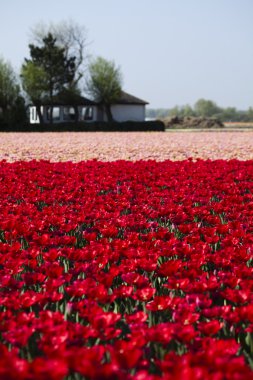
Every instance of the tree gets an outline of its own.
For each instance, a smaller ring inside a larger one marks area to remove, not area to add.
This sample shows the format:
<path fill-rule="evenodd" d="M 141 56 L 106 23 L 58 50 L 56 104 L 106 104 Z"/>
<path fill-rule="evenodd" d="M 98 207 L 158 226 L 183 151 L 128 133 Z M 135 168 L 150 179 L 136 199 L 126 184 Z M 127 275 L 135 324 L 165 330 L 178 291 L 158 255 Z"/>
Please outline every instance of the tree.
<path fill-rule="evenodd" d="M 22 66 L 21 71 L 21 75 L 22 86 L 24 90 L 28 95 L 31 100 L 35 106 L 41 125 L 43 122 L 43 118 L 41 112 L 41 105 L 43 97 L 45 94 L 47 86 L 46 87 L 47 80 L 47 76 L 45 71 L 43 67 L 37 65 L 31 61 L 26 61 Z"/>
<path fill-rule="evenodd" d="M 90 62 L 88 69 L 89 75 L 86 84 L 86 90 L 95 100 L 103 105 L 107 116 L 108 121 L 112 121 L 113 119 L 111 110 L 111 106 L 120 96 L 122 89 L 122 77 L 121 72 L 119 67 L 117 67 L 113 61 L 109 61 L 101 57 L 99 57 Z"/>
<path fill-rule="evenodd" d="M 19 121 L 19 117 L 21 114 L 21 108 L 23 107 L 22 113 L 25 114 L 25 111 L 23 99 L 20 93 L 20 87 L 15 73 L 10 63 L 7 62 L 0 58 L 0 115 L 1 121 L 5 124 L 9 125 L 15 123 Z M 16 119 L 17 113 L 19 111 L 19 115 Z"/>
<path fill-rule="evenodd" d="M 169 110 L 169 116 L 172 117 L 177 117 L 175 116 L 181 117 L 181 108 L 180 110 L 179 106 L 175 105 L 177 106 L 175 106 Z"/>
<path fill-rule="evenodd" d="M 57 46 L 64 49 L 65 58 L 69 59 L 74 56 L 76 57 L 75 64 L 75 73 L 73 77 L 73 81 L 69 85 L 70 90 L 77 88 L 80 81 L 83 77 L 85 70 L 86 59 L 88 55 L 86 51 L 88 43 L 87 40 L 87 30 L 84 26 L 79 24 L 72 20 L 67 21 L 62 21 L 58 23 L 52 23 L 48 24 L 42 23 L 36 24 L 31 30 L 31 40 L 35 42 L 39 46 L 43 45 L 43 40 L 49 33 L 55 38 Z"/>
<path fill-rule="evenodd" d="M 235 107 L 226 107 L 228 108 L 221 109 L 221 111 L 218 117 L 221 121 L 227 122 L 236 121 L 238 117 L 238 113 Z"/>
<path fill-rule="evenodd" d="M 65 50 L 56 45 L 56 40 L 50 32 L 46 37 L 43 38 L 43 46 L 36 46 L 32 44 L 29 45 L 31 59 L 26 59 L 22 69 L 28 68 L 28 71 L 33 72 L 30 76 L 32 79 L 32 85 L 26 89 L 36 89 L 40 77 L 43 76 L 43 84 L 41 88 L 42 92 L 48 99 L 50 106 L 50 121 L 52 124 L 53 101 L 53 97 L 61 92 L 67 86 L 72 83 L 75 73 L 75 57 L 66 57 Z M 28 66 L 30 62 L 32 65 Z"/>
<path fill-rule="evenodd" d="M 253 120 L 253 108 L 251 107 L 250 106 L 247 112 L 247 115 L 248 121 L 252 122 Z"/>
<path fill-rule="evenodd" d="M 186 104 L 188 105 L 186 105 L 182 107 L 182 111 L 183 117 L 191 117 L 195 116 L 195 114 L 193 110 L 190 105 Z"/>
<path fill-rule="evenodd" d="M 206 117 L 211 117 L 221 112 L 221 109 L 212 101 L 211 100 L 199 99 L 195 104 L 194 109 L 197 116 Z"/>

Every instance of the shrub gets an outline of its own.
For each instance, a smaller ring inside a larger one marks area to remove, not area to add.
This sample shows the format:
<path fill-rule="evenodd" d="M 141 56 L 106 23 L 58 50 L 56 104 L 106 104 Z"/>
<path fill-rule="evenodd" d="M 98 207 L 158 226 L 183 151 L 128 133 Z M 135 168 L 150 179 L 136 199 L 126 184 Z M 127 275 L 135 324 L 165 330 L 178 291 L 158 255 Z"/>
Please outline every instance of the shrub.
<path fill-rule="evenodd" d="M 22 124 L 18 126 L 12 126 L 8 127 L 4 125 L 0 125 L 0 131 L 21 132 L 134 132 L 141 131 L 139 132 L 152 131 L 165 131 L 165 126 L 162 121 L 156 120 L 157 121 L 137 122 L 133 121 L 121 122 L 88 122 L 68 123 L 46 124 L 43 125 L 39 124 Z"/>

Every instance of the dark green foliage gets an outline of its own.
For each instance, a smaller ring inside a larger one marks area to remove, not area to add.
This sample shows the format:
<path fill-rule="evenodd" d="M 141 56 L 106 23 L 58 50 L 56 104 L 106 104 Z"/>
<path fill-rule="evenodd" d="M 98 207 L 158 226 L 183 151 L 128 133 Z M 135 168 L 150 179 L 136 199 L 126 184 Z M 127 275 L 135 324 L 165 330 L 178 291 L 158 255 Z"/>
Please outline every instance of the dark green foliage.
<path fill-rule="evenodd" d="M 164 131 L 165 129 L 164 123 L 160 121 L 155 121 L 139 122 L 129 121 L 127 122 L 88 122 L 68 123 L 46 124 L 42 125 L 38 124 L 26 124 L 13 127 L 11 131 L 20 132 L 114 132 L 134 132 L 141 131 L 139 132 L 156 131 Z M 10 131 L 10 130 L 0 126 L 0 131 Z"/>
<path fill-rule="evenodd" d="M 21 122 L 25 120 L 27 120 L 27 114 L 26 109 L 25 100 L 23 96 L 19 95 L 16 100 L 14 105 L 16 112 L 16 122 Z"/>
<path fill-rule="evenodd" d="M 49 33 L 43 40 L 44 45 L 41 47 L 36 46 L 32 44 L 29 45 L 30 50 L 31 60 L 37 65 L 41 67 L 46 71 L 47 75 L 47 81 L 48 93 L 49 97 L 60 91 L 64 88 L 64 85 L 69 83 L 73 80 L 75 72 L 75 57 L 66 58 L 65 54 L 65 50 L 56 45 L 56 39 Z"/>
<path fill-rule="evenodd" d="M 43 85 L 41 92 L 48 101 L 49 105 L 53 103 L 53 97 L 60 92 L 66 87 L 70 87 L 73 82 L 75 74 L 75 56 L 67 57 L 65 53 L 65 49 L 58 46 L 57 47 L 56 40 L 50 32 L 43 40 L 43 46 L 36 46 L 32 44 L 29 45 L 31 59 L 25 59 L 23 70 L 27 65 L 31 64 L 42 70 L 45 74 Z M 38 75 L 42 72 L 34 70 L 33 81 L 38 83 Z M 28 89 L 28 94 L 33 101 L 32 95 Z M 29 85 L 34 91 L 34 86 Z M 51 113 L 51 123 L 52 121 L 52 111 Z M 39 108 L 40 104 L 36 104 Z"/>
<path fill-rule="evenodd" d="M 16 75 L 10 63 L 6 62 L 2 59 L 0 59 L 0 126 L 8 129 L 12 125 L 14 125 L 18 123 L 22 123 L 26 122 L 26 116 L 24 100 L 20 93 L 20 89 Z"/>
<path fill-rule="evenodd" d="M 20 94 L 16 99 L 12 107 L 12 109 L 11 113 L 9 117 L 9 123 L 12 127 L 12 125 L 16 126 L 22 124 L 24 124 L 28 122 L 27 112 L 26 110 L 25 101 L 24 99 Z"/>

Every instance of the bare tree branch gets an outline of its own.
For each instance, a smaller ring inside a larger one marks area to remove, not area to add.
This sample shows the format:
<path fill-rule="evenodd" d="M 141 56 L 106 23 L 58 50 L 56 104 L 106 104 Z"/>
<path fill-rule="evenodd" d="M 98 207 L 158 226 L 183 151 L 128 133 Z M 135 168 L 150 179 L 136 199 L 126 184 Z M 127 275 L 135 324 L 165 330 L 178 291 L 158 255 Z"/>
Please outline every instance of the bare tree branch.
<path fill-rule="evenodd" d="M 57 45 L 64 48 L 66 57 L 68 58 L 72 56 L 76 57 L 75 63 L 76 65 L 76 71 L 73 83 L 73 87 L 77 86 L 83 77 L 84 73 L 87 68 L 89 55 L 88 52 L 88 45 L 89 45 L 87 36 L 88 34 L 86 27 L 79 24 L 72 20 L 62 21 L 56 24 L 54 23 L 44 24 L 46 23 L 41 22 L 35 25 L 30 31 L 30 38 L 31 42 L 35 42 L 40 45 L 44 44 L 43 43 L 43 39 L 49 32 L 53 35 L 56 40 Z"/>

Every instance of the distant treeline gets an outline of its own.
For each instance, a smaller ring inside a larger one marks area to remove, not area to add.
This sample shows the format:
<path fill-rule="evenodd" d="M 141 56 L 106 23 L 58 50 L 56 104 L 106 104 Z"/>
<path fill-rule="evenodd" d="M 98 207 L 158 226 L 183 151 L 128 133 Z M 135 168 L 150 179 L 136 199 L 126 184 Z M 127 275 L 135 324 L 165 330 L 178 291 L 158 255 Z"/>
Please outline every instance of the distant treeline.
<path fill-rule="evenodd" d="M 214 102 L 210 100 L 199 99 L 192 108 L 190 105 L 176 106 L 171 109 L 162 108 L 158 109 L 146 109 L 146 118 L 160 118 L 171 117 L 175 116 L 182 117 L 192 116 L 199 117 L 211 117 L 216 118 L 224 122 L 253 122 L 253 107 L 251 107 L 246 111 L 238 110 L 234 107 L 230 107 L 224 108 L 220 107 Z"/>

